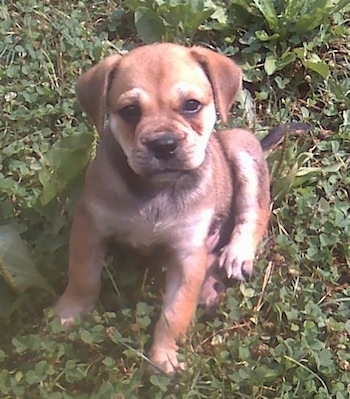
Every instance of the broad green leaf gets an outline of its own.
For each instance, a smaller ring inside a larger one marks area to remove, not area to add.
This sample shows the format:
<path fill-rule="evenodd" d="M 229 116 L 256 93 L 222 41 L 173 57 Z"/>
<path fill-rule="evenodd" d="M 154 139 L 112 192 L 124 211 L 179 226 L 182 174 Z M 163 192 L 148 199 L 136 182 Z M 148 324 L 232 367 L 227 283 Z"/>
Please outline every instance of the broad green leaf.
<path fill-rule="evenodd" d="M 275 33 L 271 35 L 267 35 L 269 34 L 264 30 L 259 30 L 261 31 L 256 31 L 255 34 L 259 40 L 264 41 L 269 41 L 274 40 L 279 38 L 281 36 L 277 33 Z"/>
<path fill-rule="evenodd" d="M 90 331 L 84 330 L 83 330 L 80 335 L 83 342 L 85 342 L 87 344 L 92 345 L 94 341 L 92 335 Z"/>
<path fill-rule="evenodd" d="M 284 177 L 282 177 L 274 184 L 273 189 L 273 197 L 277 203 L 278 202 L 290 191 L 290 190 L 293 185 L 293 183 L 295 179 L 297 171 L 297 165 L 294 165 L 290 172 Z"/>
<path fill-rule="evenodd" d="M 277 63 L 276 56 L 272 55 L 268 56 L 267 56 L 265 60 L 264 67 L 265 70 L 268 75 L 272 75 L 276 70 L 276 65 Z"/>
<path fill-rule="evenodd" d="M 308 54 L 305 48 L 295 48 L 293 51 L 303 64 L 305 68 L 309 69 L 317 73 L 323 77 L 324 78 L 326 78 L 329 74 L 329 67 L 326 62 L 322 61 L 317 54 Z"/>
<path fill-rule="evenodd" d="M 336 163 L 327 166 L 315 167 L 306 167 L 300 168 L 300 169 L 297 174 L 297 176 L 302 176 L 310 174 L 329 173 L 333 173 L 337 172 L 343 167 L 343 163 L 339 162 L 334 162 Z"/>
<path fill-rule="evenodd" d="M 152 375 L 149 380 L 151 383 L 153 385 L 157 387 L 163 392 L 167 392 L 168 388 L 169 381 L 170 381 L 169 377 L 161 375 Z"/>
<path fill-rule="evenodd" d="M 276 76 L 274 79 L 276 83 L 280 89 L 284 90 L 290 82 L 292 80 L 288 78 L 283 78 L 279 76 Z"/>
<path fill-rule="evenodd" d="M 271 30 L 275 32 L 277 30 L 278 26 L 278 19 L 276 13 L 275 6 L 274 8 L 275 1 L 273 0 L 254 0 L 254 3 L 261 13 L 262 13 L 266 20 Z"/>
<path fill-rule="evenodd" d="M 176 7 L 183 4 L 185 3 L 181 0 L 168 0 L 165 4 L 171 7 Z M 188 1 L 187 5 L 189 3 Z"/>
<path fill-rule="evenodd" d="M 241 105 L 244 110 L 246 119 L 248 120 L 248 126 L 253 127 L 256 121 L 256 119 L 255 106 L 253 98 L 250 92 L 246 89 L 242 89 L 239 94 L 239 101 Z"/>
<path fill-rule="evenodd" d="M 124 0 L 124 6 L 128 9 L 132 11 L 136 11 L 140 6 L 140 1 L 138 0 Z"/>
<path fill-rule="evenodd" d="M 305 67 L 306 68 L 311 70 L 317 73 L 324 78 L 327 78 L 329 74 L 329 67 L 326 62 L 319 60 L 320 61 L 306 60 L 302 60 L 302 62 Z"/>
<path fill-rule="evenodd" d="M 135 26 L 139 35 L 144 42 L 144 43 L 148 44 L 162 40 L 166 33 L 166 29 L 163 20 L 154 11 L 144 7 L 139 7 L 136 11 L 134 16 L 135 20 Z"/>
<path fill-rule="evenodd" d="M 84 170 L 90 159 L 90 151 L 94 136 L 91 134 L 82 134 L 69 136 L 62 139 L 53 146 L 50 151 L 46 153 L 42 160 L 43 167 L 39 172 L 39 180 L 43 187 L 39 200 L 42 205 L 46 205 L 53 199 L 59 195 L 70 183 L 74 179 Z"/>
<path fill-rule="evenodd" d="M 215 10 L 211 15 L 211 18 L 215 20 L 220 24 L 224 25 L 228 25 L 228 16 L 224 7 L 217 6 Z"/>
<path fill-rule="evenodd" d="M 213 13 L 213 9 L 205 9 L 200 11 L 192 13 L 192 17 L 187 18 L 185 24 L 185 33 L 187 33 L 191 36 L 193 36 L 201 24 L 203 24 Z"/>
<path fill-rule="evenodd" d="M 274 72 L 279 71 L 296 60 L 296 56 L 293 52 L 287 51 L 278 58 L 273 54 L 269 55 L 266 57 L 264 66 L 265 70 L 268 75 L 272 75 Z"/>
<path fill-rule="evenodd" d="M 232 0 L 231 4 L 233 5 L 237 5 L 242 7 L 246 10 L 249 11 L 250 9 L 251 1 L 249 0 Z"/>
<path fill-rule="evenodd" d="M 305 48 L 301 47 L 297 48 L 292 49 L 297 56 L 299 58 L 302 60 L 302 59 L 306 59 L 306 56 L 307 52 Z"/>
<path fill-rule="evenodd" d="M 172 1 L 164 4 L 156 10 L 158 15 L 166 22 L 168 32 L 171 31 L 171 27 L 175 28 L 176 35 L 174 39 L 179 40 L 179 39 L 186 40 L 186 38 L 192 38 L 200 25 L 206 21 L 209 17 L 215 11 L 215 7 L 208 7 L 203 0 L 195 0 L 190 2 L 180 1 Z"/>
<path fill-rule="evenodd" d="M 340 0 L 335 6 L 333 10 L 333 13 L 337 12 L 348 6 L 350 6 L 350 1 L 348 0 Z"/>
<path fill-rule="evenodd" d="M 296 58 L 296 56 L 294 53 L 290 52 L 286 52 L 277 60 L 276 65 L 276 71 L 281 70 L 287 66 L 288 65 L 294 62 Z"/>
<path fill-rule="evenodd" d="M 332 354 L 329 349 L 324 349 L 318 352 L 314 351 L 314 356 L 317 367 L 319 370 L 323 370 L 326 368 L 334 369 L 334 363 Z"/>
<path fill-rule="evenodd" d="M 311 8 L 310 12 L 306 12 L 299 15 L 295 22 L 296 31 L 300 36 L 304 35 L 319 26 L 323 23 L 327 21 L 332 15 L 334 11 L 333 7 L 327 4 L 327 0 L 318 0 L 316 4 Z"/>
<path fill-rule="evenodd" d="M 286 2 L 286 7 L 283 13 L 286 19 L 292 22 L 299 16 L 303 6 L 308 0 L 290 0 Z"/>
<path fill-rule="evenodd" d="M 53 291 L 49 284 L 42 276 L 35 267 L 29 255 L 26 245 L 19 235 L 13 227 L 4 225 L 5 226 L 0 226 L 0 274 L 7 283 L 9 285 L 17 292 L 21 293 L 31 287 L 37 287 L 42 288 L 52 293 Z"/>

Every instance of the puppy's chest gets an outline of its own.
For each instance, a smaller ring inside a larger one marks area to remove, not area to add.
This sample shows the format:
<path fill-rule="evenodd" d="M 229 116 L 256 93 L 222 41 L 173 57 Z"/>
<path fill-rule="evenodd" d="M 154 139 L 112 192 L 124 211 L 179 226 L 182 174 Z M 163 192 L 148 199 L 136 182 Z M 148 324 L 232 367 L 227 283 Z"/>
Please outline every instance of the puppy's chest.
<path fill-rule="evenodd" d="M 152 203 L 140 205 L 135 204 L 126 206 L 121 204 L 115 208 L 111 208 L 101 204 L 95 203 L 92 207 L 95 223 L 104 236 L 114 239 L 119 242 L 127 244 L 139 249 L 146 249 L 162 244 L 168 244 L 172 242 L 176 242 L 180 245 L 188 246 L 195 246 L 202 245 L 206 238 L 214 215 L 214 210 L 209 208 L 189 211 L 183 210 L 179 211 L 171 206 L 160 205 Z"/>

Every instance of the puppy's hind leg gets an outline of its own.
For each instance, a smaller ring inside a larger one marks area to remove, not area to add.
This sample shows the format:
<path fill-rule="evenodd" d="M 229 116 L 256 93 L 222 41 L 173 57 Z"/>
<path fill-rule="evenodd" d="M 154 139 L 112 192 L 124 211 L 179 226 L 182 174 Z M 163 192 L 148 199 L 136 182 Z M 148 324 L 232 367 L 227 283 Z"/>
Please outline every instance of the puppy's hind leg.
<path fill-rule="evenodd" d="M 204 309 L 205 313 L 205 318 L 211 318 L 215 316 L 218 307 L 224 295 L 226 288 L 222 274 L 224 274 L 219 270 L 218 259 L 218 254 L 209 254 L 208 259 L 208 270 L 207 268 L 205 279 L 201 288 L 199 299 L 198 303 L 200 307 Z"/>
<path fill-rule="evenodd" d="M 228 278 L 243 280 L 251 276 L 253 269 L 253 263 L 258 245 L 262 239 L 267 227 L 270 211 L 270 189 L 268 169 L 260 142 L 251 132 L 241 129 L 233 129 L 220 132 L 220 138 L 231 168 L 233 180 L 233 204 L 234 226 L 228 244 L 224 247 L 218 264 L 225 268 Z"/>
<path fill-rule="evenodd" d="M 55 312 L 60 319 L 62 324 L 68 324 L 73 322 L 76 316 L 83 314 L 93 309 L 98 298 L 100 290 L 100 276 L 102 263 L 105 253 L 105 247 L 102 239 L 94 227 L 90 215 L 85 211 L 84 206 L 80 203 L 77 207 L 74 217 L 71 233 L 70 244 L 69 275 L 69 280 L 65 291 L 56 304 L 54 308 Z"/>

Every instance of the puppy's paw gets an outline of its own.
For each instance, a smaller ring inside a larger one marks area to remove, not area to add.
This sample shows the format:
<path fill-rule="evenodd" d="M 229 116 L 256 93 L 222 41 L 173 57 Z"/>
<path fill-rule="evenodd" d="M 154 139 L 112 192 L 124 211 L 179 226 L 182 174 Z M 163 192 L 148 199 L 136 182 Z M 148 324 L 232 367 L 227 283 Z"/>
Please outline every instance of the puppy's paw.
<path fill-rule="evenodd" d="M 221 301 L 225 292 L 226 287 L 221 278 L 217 275 L 213 274 L 206 277 L 201 289 L 198 302 L 199 306 L 203 308 L 205 311 L 206 316 L 210 317 L 214 317 L 216 313 L 217 308 Z"/>
<path fill-rule="evenodd" d="M 184 364 L 178 362 L 176 350 L 162 348 L 159 348 L 151 350 L 150 357 L 151 363 L 148 367 L 148 372 L 151 374 L 155 374 L 164 373 L 170 376 L 174 376 L 178 369 L 184 369 Z"/>
<path fill-rule="evenodd" d="M 94 309 L 94 302 L 83 300 L 79 300 L 70 298 L 63 295 L 58 301 L 54 307 L 54 311 L 57 316 L 60 320 L 62 325 L 71 325 L 78 316 L 85 314 Z"/>
<path fill-rule="evenodd" d="M 246 280 L 250 278 L 252 274 L 256 248 L 251 242 L 248 242 L 238 238 L 230 242 L 223 250 L 220 256 L 219 262 L 219 266 L 225 268 L 227 275 L 227 277 L 231 279 L 242 280 Z"/>

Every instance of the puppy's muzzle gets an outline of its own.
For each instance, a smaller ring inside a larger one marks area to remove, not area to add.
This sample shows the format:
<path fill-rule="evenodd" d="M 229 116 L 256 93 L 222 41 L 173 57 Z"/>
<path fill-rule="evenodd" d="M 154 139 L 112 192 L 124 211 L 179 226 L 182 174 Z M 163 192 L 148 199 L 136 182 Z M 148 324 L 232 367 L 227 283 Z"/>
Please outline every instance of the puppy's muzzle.
<path fill-rule="evenodd" d="M 169 160 L 175 156 L 175 154 L 179 147 L 179 139 L 175 137 L 171 134 L 165 134 L 160 137 L 156 139 L 147 142 L 146 145 L 149 151 L 156 159 L 165 161 Z"/>
<path fill-rule="evenodd" d="M 198 166 L 196 148 L 190 147 L 185 135 L 181 132 L 165 131 L 161 132 L 156 132 L 152 134 L 146 134 L 139 140 L 139 145 L 135 147 L 135 151 L 130 156 L 128 161 L 130 166 L 137 174 L 159 181 L 172 181 L 190 170 Z"/>

